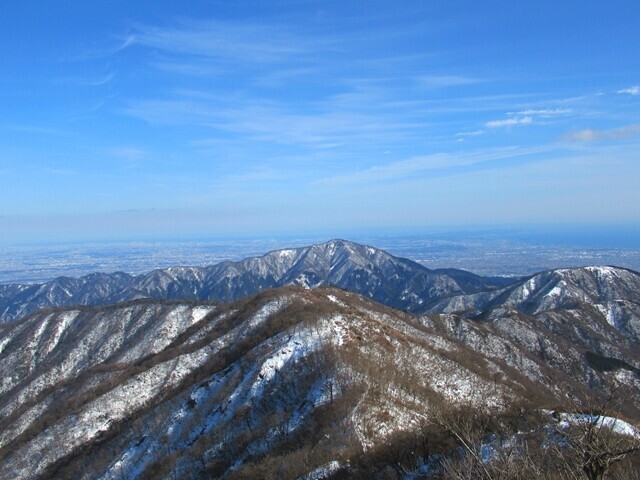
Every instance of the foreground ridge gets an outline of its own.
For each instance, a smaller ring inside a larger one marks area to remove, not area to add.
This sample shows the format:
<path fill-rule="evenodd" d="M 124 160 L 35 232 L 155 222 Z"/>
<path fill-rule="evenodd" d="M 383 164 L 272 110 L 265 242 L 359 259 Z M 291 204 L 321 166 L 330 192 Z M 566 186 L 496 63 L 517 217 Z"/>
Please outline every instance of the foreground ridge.
<path fill-rule="evenodd" d="M 539 407 L 564 403 L 569 393 L 574 398 L 604 398 L 608 380 L 616 379 L 631 400 L 625 407 L 628 418 L 640 418 L 640 356 L 637 342 L 609 325 L 605 317 L 580 317 L 589 310 L 557 309 L 537 321 L 517 311 L 486 321 L 469 320 L 453 314 L 415 316 L 383 306 L 360 295 L 334 288 L 285 287 L 269 291 L 229 304 L 142 299 L 111 306 L 41 311 L 0 330 L 0 369 L 7 374 L 0 383 L 0 478 L 257 478 L 273 471 L 272 458 L 287 466 L 286 478 L 296 478 L 309 472 L 353 468 L 364 473 L 357 461 L 388 450 L 406 435 L 415 439 L 456 409 L 498 415 L 523 402 Z"/>

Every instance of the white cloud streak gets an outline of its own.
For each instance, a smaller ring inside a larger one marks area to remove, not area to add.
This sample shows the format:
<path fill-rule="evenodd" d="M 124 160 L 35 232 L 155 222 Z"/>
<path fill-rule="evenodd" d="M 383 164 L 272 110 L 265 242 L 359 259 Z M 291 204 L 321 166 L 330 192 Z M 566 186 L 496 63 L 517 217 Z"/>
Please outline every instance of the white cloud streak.
<path fill-rule="evenodd" d="M 601 130 L 585 129 L 568 133 L 562 136 L 561 140 L 572 142 L 588 142 L 608 140 L 616 140 L 640 136 L 640 124 L 636 124 L 617 129 L 609 130 Z"/>
<path fill-rule="evenodd" d="M 496 148 L 456 153 L 441 153 L 416 157 L 375 166 L 359 171 L 322 179 L 317 183 L 338 185 L 347 184 L 365 184 L 371 182 L 386 182 L 410 179 L 422 176 L 434 174 L 438 172 L 452 172 L 461 168 L 501 161 L 507 159 L 537 154 L 552 150 L 551 146 L 529 148 L 513 147 Z"/>
<path fill-rule="evenodd" d="M 115 72 L 111 72 L 103 76 L 91 78 L 87 77 L 83 77 L 65 78 L 61 79 L 61 83 L 66 83 L 75 84 L 80 86 L 91 87 L 96 87 L 105 85 L 111 82 L 115 78 L 116 74 Z"/>
<path fill-rule="evenodd" d="M 618 94 L 626 94 L 636 96 L 636 95 L 640 95 L 640 86 L 632 86 L 632 87 L 620 90 L 617 91 Z"/>
<path fill-rule="evenodd" d="M 283 28 L 269 25 L 212 21 L 191 21 L 174 28 L 165 28 L 142 25 L 138 27 L 138 32 L 134 38 L 135 44 L 160 50 L 168 53 L 225 60 L 234 63 L 265 63 L 290 60 L 297 55 L 314 48 L 318 48 L 321 43 L 311 44 L 303 37 L 297 36 Z"/>
<path fill-rule="evenodd" d="M 555 109 L 529 109 L 513 113 L 508 113 L 511 115 L 532 116 L 549 117 L 567 115 L 573 113 L 573 110 L 568 108 L 557 108 Z"/>
<path fill-rule="evenodd" d="M 239 135 L 247 140 L 283 145 L 324 148 L 328 145 L 363 142 L 369 144 L 391 143 L 405 141 L 409 138 L 421 138 L 429 125 L 421 118 L 407 117 L 395 112 L 368 111 L 357 108 L 338 108 L 330 102 L 323 104 L 308 103 L 303 109 L 300 105 L 292 106 L 284 102 L 260 100 L 241 96 L 226 99 L 201 97 L 190 95 L 180 95 L 174 100 L 156 100 L 135 102 L 125 109 L 124 113 L 143 119 L 153 124 L 174 124 L 199 125 L 221 133 Z"/>
<path fill-rule="evenodd" d="M 446 75 L 429 75 L 420 77 L 417 80 L 418 84 L 426 88 L 441 88 L 459 86 L 472 84 L 480 82 L 481 80 L 464 76 Z"/>
<path fill-rule="evenodd" d="M 495 128 L 500 128 L 509 127 L 517 125 L 524 125 L 533 123 L 533 118 L 530 116 L 524 116 L 526 117 L 511 118 L 499 120 L 490 121 L 485 123 L 485 127 L 494 129 Z"/>
<path fill-rule="evenodd" d="M 471 137 L 483 135 L 485 132 L 486 134 L 485 130 L 476 130 L 474 131 L 457 133 L 455 136 L 458 137 Z"/>

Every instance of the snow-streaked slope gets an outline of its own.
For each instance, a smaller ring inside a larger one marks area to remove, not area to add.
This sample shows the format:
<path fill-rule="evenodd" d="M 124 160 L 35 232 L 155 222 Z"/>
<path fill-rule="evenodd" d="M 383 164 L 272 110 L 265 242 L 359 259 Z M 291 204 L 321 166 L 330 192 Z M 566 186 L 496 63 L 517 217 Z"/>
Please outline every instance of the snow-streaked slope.
<path fill-rule="evenodd" d="M 494 291 L 452 296 L 435 302 L 424 310 L 431 313 L 456 313 L 471 317 L 483 318 L 501 316 L 494 311 L 506 311 L 513 310 L 533 316 L 557 310 L 574 309 L 582 309 L 586 306 L 592 306 L 589 316 L 593 315 L 605 320 L 611 326 L 636 342 L 640 342 L 640 274 L 627 269 L 602 266 L 571 269 L 562 269 L 543 272 L 509 286 Z"/>
<path fill-rule="evenodd" d="M 623 384 L 630 398 L 629 405 L 636 409 L 640 403 L 640 275 L 629 270 L 610 267 L 585 267 L 587 268 L 557 270 L 535 275 L 512 286 L 490 293 L 457 296 L 437 302 L 429 308 L 431 312 L 447 312 L 421 317 L 421 321 L 441 330 L 443 335 L 452 335 L 469 347 L 497 361 L 501 361 L 529 377 L 531 381 L 553 385 L 558 395 L 570 388 L 570 384 L 586 384 L 593 388 L 602 390 L 613 382 Z"/>
<path fill-rule="evenodd" d="M 459 270 L 430 270 L 412 261 L 395 257 L 381 250 L 342 240 L 333 240 L 326 243 L 302 248 L 274 251 L 262 256 L 235 262 L 225 262 L 208 267 L 173 267 L 134 277 L 123 273 L 107 274 L 94 274 L 79 278 L 61 278 L 39 285 L 0 285 L 0 322 L 10 321 L 24 316 L 40 308 L 75 305 L 101 305 L 142 298 L 192 300 L 233 301 L 269 288 L 287 285 L 299 285 L 307 287 L 322 285 L 336 286 L 360 293 L 392 307 L 411 310 L 442 296 L 496 288 L 505 284 L 506 280 L 485 278 Z"/>
<path fill-rule="evenodd" d="M 374 448 L 395 432 L 413 430 L 445 403 L 482 407 L 499 406 L 526 393 L 526 378 L 416 322 L 412 316 L 383 307 L 360 296 L 335 289 L 310 290 L 291 288 L 271 291 L 230 306 L 142 300 L 116 306 L 42 312 L 14 324 L 1 333 L 0 371 L 5 372 L 0 397 L 0 478 L 139 478 L 154 471 L 154 478 L 194 478 L 223 476 L 293 442 L 301 448 L 321 449 L 313 464 L 300 464 L 300 475 L 322 468 L 343 454 Z M 509 379 L 509 383 L 496 383 L 496 375 Z"/>
<path fill-rule="evenodd" d="M 309 477 L 342 466 L 347 469 L 350 460 L 387 446 L 401 432 L 416 432 L 448 409 L 459 407 L 499 412 L 512 403 L 525 400 L 536 405 L 554 405 L 588 391 L 597 396 L 604 391 L 607 379 L 615 378 L 630 394 L 629 412 L 638 414 L 640 405 L 640 353 L 636 342 L 621 333 L 593 306 L 545 311 L 532 316 L 505 308 L 492 310 L 482 322 L 451 314 L 415 316 L 380 305 L 360 295 L 335 288 L 285 287 L 265 292 L 225 306 L 199 302 L 138 300 L 112 306 L 39 311 L 20 322 L 4 325 L 0 331 L 0 447 L 0 479 L 29 478 L 261 478 L 278 470 L 277 462 L 287 462 L 287 478 Z M 585 312 L 602 316 L 591 320 Z M 613 292 L 610 301 L 619 301 Z"/>

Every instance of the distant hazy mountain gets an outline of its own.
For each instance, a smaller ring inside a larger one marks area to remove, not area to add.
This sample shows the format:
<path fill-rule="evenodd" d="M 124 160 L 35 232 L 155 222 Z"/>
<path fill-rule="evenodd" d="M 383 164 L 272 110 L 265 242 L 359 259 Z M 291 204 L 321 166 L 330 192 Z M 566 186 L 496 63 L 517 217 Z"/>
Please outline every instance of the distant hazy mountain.
<path fill-rule="evenodd" d="M 139 300 L 111 306 L 40 311 L 20 321 L 0 327 L 0 479 L 53 478 L 298 478 L 310 472 L 351 469 L 348 477 L 377 478 L 370 469 L 416 453 L 424 436 L 424 426 L 454 407 L 501 412 L 510 404 L 526 401 L 538 407 L 557 405 L 569 396 L 600 395 L 612 374 L 631 394 L 627 414 L 638 417 L 640 351 L 638 342 L 609 323 L 605 312 L 584 303 L 537 312 L 535 318 L 513 309 L 476 321 L 452 314 L 435 314 L 416 317 L 340 289 L 288 287 L 265 292 L 225 306 L 199 302 Z M 291 257 L 290 266 L 333 257 L 342 248 L 346 259 L 363 261 L 362 272 L 370 272 L 369 258 L 384 255 L 376 252 L 354 257 L 351 244 L 333 243 L 289 253 L 270 254 L 267 259 Z M 581 293 L 613 302 L 633 291 L 632 285 L 606 286 L 598 281 L 589 285 L 580 280 Z M 344 264 L 337 260 L 317 269 L 323 273 L 340 269 Z M 307 264 L 296 272 L 313 284 Z M 243 267 L 265 265 L 262 259 L 251 259 Z M 372 455 L 377 451 L 384 452 L 374 463 Z"/>
<path fill-rule="evenodd" d="M 273 251 L 263 256 L 235 262 L 225 262 L 207 267 L 175 267 L 152 271 L 146 275 L 133 276 L 122 273 L 89 275 L 78 278 L 61 277 L 43 284 L 29 285 L 0 285 L 0 322 L 11 321 L 42 308 L 75 305 L 105 305 L 139 298 L 232 301 L 265 289 L 288 285 L 311 287 L 331 285 L 362 294 L 394 308 L 412 311 L 441 297 L 496 289 L 507 284 L 510 280 L 481 277 L 465 271 L 453 269 L 430 270 L 415 262 L 393 256 L 381 250 L 342 240 L 334 240 L 326 243 L 302 248 Z"/>

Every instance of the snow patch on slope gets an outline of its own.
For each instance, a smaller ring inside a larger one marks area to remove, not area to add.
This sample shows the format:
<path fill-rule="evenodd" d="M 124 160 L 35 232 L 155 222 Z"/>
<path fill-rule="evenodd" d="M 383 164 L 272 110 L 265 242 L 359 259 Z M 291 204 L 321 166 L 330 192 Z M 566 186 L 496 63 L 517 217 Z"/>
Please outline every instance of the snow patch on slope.
<path fill-rule="evenodd" d="M 594 305 L 604 316 L 609 324 L 615 328 L 618 328 L 615 307 L 616 306 L 614 302 L 608 302 L 605 304 L 596 304 Z"/>
<path fill-rule="evenodd" d="M 179 334 L 197 322 L 214 309 L 214 307 L 202 306 L 195 308 L 189 313 L 190 307 L 183 305 L 179 305 L 173 309 L 162 318 L 162 321 L 157 322 L 157 327 L 140 342 L 123 356 L 122 361 L 129 362 L 141 357 L 142 356 L 156 353 L 167 347 Z"/>
<path fill-rule="evenodd" d="M 0 340 L 0 354 L 1 354 L 8 343 L 10 342 L 11 338 L 9 337 L 5 337 L 5 338 Z"/>
<path fill-rule="evenodd" d="M 299 478 L 298 480 L 321 480 L 329 478 L 333 475 L 339 472 L 343 467 L 339 462 L 334 460 L 317 468 L 311 472 Z"/>
<path fill-rule="evenodd" d="M 563 279 L 549 291 L 545 296 L 546 297 L 557 297 L 563 294 L 563 287 L 567 286 L 566 285 L 566 284 Z"/>
<path fill-rule="evenodd" d="M 590 272 L 595 274 L 608 280 L 610 280 L 618 276 L 617 269 L 607 266 L 588 266 L 584 268 Z"/>
<path fill-rule="evenodd" d="M 291 249 L 287 249 L 285 250 L 281 250 L 277 252 L 278 257 L 281 259 L 290 259 L 295 256 L 296 251 Z"/>
<path fill-rule="evenodd" d="M 305 335 L 297 334 L 292 336 L 281 348 L 279 348 L 266 358 L 258 370 L 258 377 L 251 387 L 250 394 L 253 397 L 258 396 L 269 382 L 272 381 L 279 371 L 283 368 L 286 363 L 291 362 L 303 357 L 319 347 L 319 338 L 312 339 Z"/>
<path fill-rule="evenodd" d="M 532 292 L 536 290 L 537 279 L 538 278 L 534 277 L 525 282 L 521 287 L 520 298 L 524 300 L 530 296 Z"/>
<path fill-rule="evenodd" d="M 334 295 L 331 294 L 326 297 L 330 300 L 330 301 L 340 306 L 345 307 L 347 306 Z"/>
<path fill-rule="evenodd" d="M 292 302 L 288 297 L 282 296 L 271 301 L 265 305 L 244 324 L 245 330 L 251 329 L 256 327 L 263 323 L 276 313 L 288 306 Z"/>
<path fill-rule="evenodd" d="M 45 356 L 49 354 L 58 344 L 60 339 L 63 334 L 72 323 L 78 316 L 80 312 L 76 309 L 75 311 L 65 312 L 61 317 L 57 319 L 57 323 L 51 338 L 46 346 L 42 350 L 41 356 Z"/>
<path fill-rule="evenodd" d="M 637 428 L 625 421 L 614 417 L 606 416 L 584 414 L 566 413 L 561 413 L 558 425 L 561 429 L 565 429 L 572 425 L 575 426 L 584 426 L 592 424 L 599 429 L 606 428 L 616 433 L 640 439 L 640 432 Z"/>

